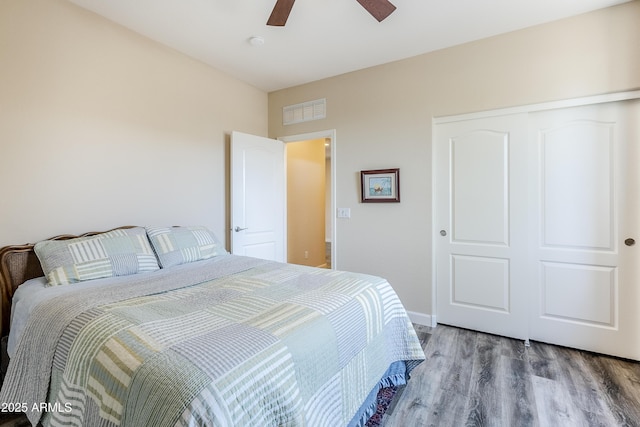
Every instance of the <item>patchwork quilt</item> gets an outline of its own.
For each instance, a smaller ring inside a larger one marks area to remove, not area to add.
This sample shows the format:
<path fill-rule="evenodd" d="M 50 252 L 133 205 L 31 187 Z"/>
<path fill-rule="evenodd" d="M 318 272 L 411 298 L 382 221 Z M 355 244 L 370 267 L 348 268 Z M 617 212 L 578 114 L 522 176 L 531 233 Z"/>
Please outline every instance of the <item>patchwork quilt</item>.
<path fill-rule="evenodd" d="M 36 306 L 18 343 L 0 394 L 0 402 L 18 402 L 32 423 L 42 422 L 46 426 L 343 426 L 365 422 L 368 408 L 362 404 L 378 387 L 405 383 L 412 369 L 425 358 L 415 332 L 400 301 L 387 281 L 375 276 L 285 264 L 229 255 L 194 263 L 187 269 L 167 269 L 134 276 L 90 291 L 81 288 Z"/>

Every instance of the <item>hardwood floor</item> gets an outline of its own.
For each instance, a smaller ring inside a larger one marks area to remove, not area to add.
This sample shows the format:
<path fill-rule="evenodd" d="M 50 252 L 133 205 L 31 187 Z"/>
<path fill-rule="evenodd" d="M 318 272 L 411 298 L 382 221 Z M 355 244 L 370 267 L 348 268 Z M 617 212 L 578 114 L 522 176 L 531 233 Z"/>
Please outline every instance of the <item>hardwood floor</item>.
<path fill-rule="evenodd" d="M 415 369 L 407 386 L 398 393 L 382 423 L 382 427 L 455 426 L 640 426 L 640 363 L 536 342 L 527 348 L 522 341 L 441 325 L 434 328 L 415 325 L 428 359 Z"/>

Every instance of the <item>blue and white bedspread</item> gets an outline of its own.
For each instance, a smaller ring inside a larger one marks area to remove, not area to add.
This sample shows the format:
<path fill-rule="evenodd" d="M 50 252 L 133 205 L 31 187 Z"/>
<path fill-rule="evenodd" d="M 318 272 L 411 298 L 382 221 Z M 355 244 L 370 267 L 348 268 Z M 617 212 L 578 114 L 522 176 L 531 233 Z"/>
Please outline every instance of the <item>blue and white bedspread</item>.
<path fill-rule="evenodd" d="M 384 279 L 367 275 L 297 266 L 229 255 L 195 263 L 187 269 L 169 269 L 137 275 L 88 290 L 82 287 L 36 305 L 17 344 L 0 396 L 0 401 L 22 404 L 32 424 L 40 421 L 46 426 L 73 425 L 82 426 L 342 426 L 367 420 L 360 410 L 367 397 L 381 386 L 404 383 L 412 369 L 425 358 L 405 310 L 390 285 Z"/>

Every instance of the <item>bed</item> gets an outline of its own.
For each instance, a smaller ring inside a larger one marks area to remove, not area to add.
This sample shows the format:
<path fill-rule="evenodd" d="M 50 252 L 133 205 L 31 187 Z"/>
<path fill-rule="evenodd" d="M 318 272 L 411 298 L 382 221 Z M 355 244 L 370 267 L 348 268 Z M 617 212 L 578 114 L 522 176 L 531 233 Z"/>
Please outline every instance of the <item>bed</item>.
<path fill-rule="evenodd" d="M 378 389 L 407 383 L 411 372 L 425 357 L 406 312 L 387 280 L 375 276 L 293 265 L 228 254 L 213 234 L 204 227 L 145 227 L 127 226 L 104 232 L 58 236 L 36 244 L 8 246 L 0 249 L 0 290 L 2 294 L 2 337 L 8 336 L 9 363 L 0 394 L 1 412 L 24 412 L 33 425 L 140 426 L 363 426 L 375 409 Z"/>

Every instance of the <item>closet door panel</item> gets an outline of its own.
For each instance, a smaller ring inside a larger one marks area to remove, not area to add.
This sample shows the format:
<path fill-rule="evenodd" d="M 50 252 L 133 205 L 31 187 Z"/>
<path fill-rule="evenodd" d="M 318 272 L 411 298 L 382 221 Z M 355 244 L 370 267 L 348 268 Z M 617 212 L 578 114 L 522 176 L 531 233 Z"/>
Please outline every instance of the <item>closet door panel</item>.
<path fill-rule="evenodd" d="M 454 136 L 450 139 L 451 188 L 452 194 L 451 206 L 452 212 L 452 237 L 455 242 L 507 246 L 509 233 L 509 134 L 505 132 L 492 131 L 479 129 L 471 131 L 465 134 Z"/>
<path fill-rule="evenodd" d="M 532 295 L 533 305 L 530 315 L 531 339 L 640 360 L 640 304 L 638 247 L 625 244 L 627 238 L 637 239 L 640 222 L 638 203 L 640 188 L 637 170 L 640 160 L 638 155 L 640 111 L 638 100 L 562 109 L 529 114 L 532 181 L 530 205 L 537 207 L 531 226 L 531 252 L 536 272 Z"/>
<path fill-rule="evenodd" d="M 541 153 L 540 165 L 541 171 L 543 245 L 547 247 L 594 250 L 613 250 L 613 232 L 615 224 L 614 209 L 614 150 L 613 139 L 614 123 L 592 120 L 568 121 L 552 129 L 540 129 L 538 135 Z"/>
<path fill-rule="evenodd" d="M 526 140 L 526 114 L 441 124 L 437 126 L 434 144 L 436 179 L 436 225 L 437 313 L 438 322 L 513 337 L 526 338 L 527 332 L 526 294 L 527 290 L 526 263 L 526 193 L 521 191 L 527 184 L 527 171 L 521 166 L 526 165 L 526 145 L 518 142 Z"/>

